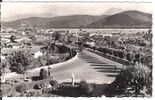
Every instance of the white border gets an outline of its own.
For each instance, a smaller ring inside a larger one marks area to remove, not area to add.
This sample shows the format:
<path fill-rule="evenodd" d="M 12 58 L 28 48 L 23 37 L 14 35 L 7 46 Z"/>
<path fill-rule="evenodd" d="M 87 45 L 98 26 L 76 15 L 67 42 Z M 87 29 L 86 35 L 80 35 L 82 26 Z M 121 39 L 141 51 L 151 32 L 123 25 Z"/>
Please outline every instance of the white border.
<path fill-rule="evenodd" d="M 153 0 L 3 0 L 3 2 L 22 2 L 20 1 L 25 2 L 105 2 L 103 1 L 110 2 L 152 2 L 154 6 L 155 4 L 155 1 Z M 84 100 L 89 98 L 85 98 L 77 97 L 79 98 L 64 97 L 66 98 L 62 97 L 27 97 L 29 98 L 25 97 L 3 97 L 3 100 L 37 100 L 35 99 L 40 100 L 41 100 L 45 99 L 43 100 L 49 99 L 56 100 L 60 99 L 58 100 L 71 100 L 73 99 Z M 117 97 L 109 98 L 105 97 L 99 98 L 101 97 L 94 98 L 96 97 L 90 98 L 88 99 L 93 100 L 102 100 L 100 99 L 104 100 L 102 99 L 107 100 L 112 100 L 119 99 L 126 100 L 133 99 L 131 100 L 147 99 L 151 99 L 151 100 L 155 99 L 154 97 L 155 95 L 154 88 L 155 90 L 155 84 L 154 86 L 155 81 L 154 76 L 155 78 L 155 72 L 154 74 L 155 69 L 155 68 L 154 68 L 153 69 L 153 87 L 152 85 L 153 89 L 153 94 L 151 98 L 136 98 L 138 97 L 134 98 L 129 97 L 123 98 L 115 98 Z M 155 46 L 154 48 L 155 45 L 154 42 L 155 44 L 155 39 L 154 35 L 155 31 L 155 24 L 154 26 L 155 20 L 154 21 L 155 14 L 154 16 L 155 12 L 155 6 L 153 8 L 153 28 L 152 26 L 153 32 L 153 40 L 152 38 L 153 45 L 152 52 L 153 50 L 153 68 L 155 63 L 155 58 L 154 60 L 155 54 L 154 55 L 155 50 Z"/>
<path fill-rule="evenodd" d="M 102 1 L 100 2 L 105 1 L 109 1 L 107 2 L 112 1 L 117 1 L 118 2 L 122 1 L 125 2 L 123 1 L 131 2 L 135 1 L 133 2 L 151 2 L 154 0 L 2 0 L 4 3 L 4 1 L 9 2 L 13 1 L 18 2 L 19 2 L 23 1 L 21 2 L 25 1 L 24 2 L 28 1 L 33 2 L 39 2 L 37 1 L 42 2 L 49 1 L 47 2 L 56 1 L 60 1 L 63 2 L 61 1 L 69 2 L 67 1 L 75 2 L 77 1 L 80 2 L 78 1 L 82 2 L 80 1 L 84 2 L 88 2 L 92 1 L 90 2 Z"/>

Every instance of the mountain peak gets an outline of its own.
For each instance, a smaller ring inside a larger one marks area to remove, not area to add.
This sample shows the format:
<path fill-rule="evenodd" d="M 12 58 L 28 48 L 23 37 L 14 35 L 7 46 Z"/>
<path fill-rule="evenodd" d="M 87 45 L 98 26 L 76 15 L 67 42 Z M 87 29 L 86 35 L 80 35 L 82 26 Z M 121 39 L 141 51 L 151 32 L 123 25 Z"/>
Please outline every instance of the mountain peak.
<path fill-rule="evenodd" d="M 145 13 L 139 11 L 133 10 L 129 10 L 131 11 L 125 11 L 111 15 L 107 17 L 97 21 L 90 24 L 89 27 L 100 28 L 147 28 L 152 27 L 152 18 L 151 16 L 153 15 Z"/>

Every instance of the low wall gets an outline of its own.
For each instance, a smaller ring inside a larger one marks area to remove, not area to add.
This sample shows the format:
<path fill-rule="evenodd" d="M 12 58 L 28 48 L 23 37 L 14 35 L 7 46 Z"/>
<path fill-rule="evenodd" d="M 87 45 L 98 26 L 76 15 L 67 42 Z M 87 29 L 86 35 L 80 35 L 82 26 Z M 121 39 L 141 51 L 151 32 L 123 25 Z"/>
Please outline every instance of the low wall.
<path fill-rule="evenodd" d="M 117 62 L 127 66 L 130 65 L 131 65 L 133 64 L 125 59 L 123 59 L 118 57 L 112 56 L 114 55 L 105 54 L 99 51 L 88 48 L 86 49 L 91 52 L 92 52 L 104 57 Z"/>

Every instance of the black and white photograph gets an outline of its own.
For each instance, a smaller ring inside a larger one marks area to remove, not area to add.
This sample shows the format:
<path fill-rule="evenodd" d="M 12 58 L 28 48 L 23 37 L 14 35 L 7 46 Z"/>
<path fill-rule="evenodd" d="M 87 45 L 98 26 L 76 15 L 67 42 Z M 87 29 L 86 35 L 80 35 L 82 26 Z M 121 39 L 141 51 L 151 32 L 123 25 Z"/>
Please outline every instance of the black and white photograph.
<path fill-rule="evenodd" d="M 151 2 L 69 2 L 1 2 L 1 25 L 0 38 L 1 58 L 0 73 L 1 77 L 0 86 L 1 84 L 0 95 L 3 97 L 77 97 L 115 97 L 119 98 L 126 97 L 152 97 L 152 74 L 153 70 L 152 55 L 152 22 L 153 6 Z"/>

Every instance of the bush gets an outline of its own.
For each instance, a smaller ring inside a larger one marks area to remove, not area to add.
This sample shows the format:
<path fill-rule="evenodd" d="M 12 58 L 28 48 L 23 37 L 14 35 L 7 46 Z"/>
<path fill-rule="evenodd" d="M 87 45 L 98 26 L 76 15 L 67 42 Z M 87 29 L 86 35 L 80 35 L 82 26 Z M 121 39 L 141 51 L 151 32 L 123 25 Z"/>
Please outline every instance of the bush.
<path fill-rule="evenodd" d="M 132 61 L 132 55 L 129 53 L 127 53 L 126 58 L 128 61 Z"/>
<path fill-rule="evenodd" d="M 28 90 L 28 86 L 27 85 L 23 83 L 24 84 L 21 84 L 16 87 L 16 91 L 22 93 L 27 90 Z"/>
<path fill-rule="evenodd" d="M 57 89 L 59 86 L 58 82 L 56 80 L 53 80 L 49 81 L 49 82 L 53 89 Z"/>
<path fill-rule="evenodd" d="M 123 52 L 121 51 L 119 51 L 118 54 L 120 58 L 123 58 L 124 56 Z"/>
<path fill-rule="evenodd" d="M 27 67 L 30 63 L 29 59 L 23 51 L 17 51 L 19 52 L 14 52 L 13 55 L 11 55 L 8 59 L 10 60 L 8 60 L 10 64 L 11 67 L 10 68 L 11 71 L 19 73 L 24 73 L 24 72 L 27 68 Z"/>
<path fill-rule="evenodd" d="M 53 58 L 49 58 L 48 63 L 47 61 L 47 65 L 58 63 L 59 63 L 59 58 L 55 58 L 57 57 Z"/>
<path fill-rule="evenodd" d="M 41 89 L 47 87 L 47 84 L 43 82 L 35 84 L 33 88 L 36 89 Z"/>
<path fill-rule="evenodd" d="M 54 86 L 58 86 L 58 82 L 56 80 L 52 80 L 48 82 L 51 84 L 49 85 Z"/>
<path fill-rule="evenodd" d="M 41 89 L 41 88 L 40 84 L 35 84 L 33 88 L 36 89 Z"/>
<path fill-rule="evenodd" d="M 47 63 L 47 57 L 45 56 L 41 56 L 43 57 L 38 57 L 37 62 L 41 63 L 40 64 L 40 66 L 45 66 Z"/>
<path fill-rule="evenodd" d="M 28 91 L 30 92 L 26 93 L 26 97 L 31 97 L 36 95 L 37 93 L 34 91 Z"/>
<path fill-rule="evenodd" d="M 152 72 L 151 72 L 147 75 L 146 80 L 146 87 L 147 89 L 146 94 L 147 94 L 151 96 L 152 96 Z"/>
<path fill-rule="evenodd" d="M 93 85 L 88 84 L 86 81 L 81 81 L 80 84 L 80 88 L 79 86 L 81 93 L 81 94 L 86 95 L 90 95 L 88 96 L 92 95 L 94 89 Z"/>
<path fill-rule="evenodd" d="M 9 69 L 7 70 L 5 69 L 10 67 L 10 66 L 9 62 L 5 59 L 6 60 L 1 60 L 0 71 L 0 76 L 7 71 L 11 71 Z"/>
<path fill-rule="evenodd" d="M 41 82 L 40 85 L 41 88 L 43 88 L 47 87 L 47 84 L 43 82 Z"/>
<path fill-rule="evenodd" d="M 47 70 L 42 68 L 40 71 L 40 79 L 47 79 L 48 77 L 48 71 Z"/>
<path fill-rule="evenodd" d="M 146 83 L 145 84 L 146 80 L 146 75 L 145 77 L 146 73 L 142 69 L 141 67 L 143 66 L 131 66 L 130 68 L 130 66 L 126 69 L 121 71 L 120 73 L 116 78 L 116 80 L 110 85 L 113 87 L 112 91 L 116 90 L 117 91 L 122 92 L 120 93 L 127 91 L 128 91 L 127 88 L 131 88 L 134 92 L 135 93 L 133 94 L 137 96 L 144 87 Z"/>

